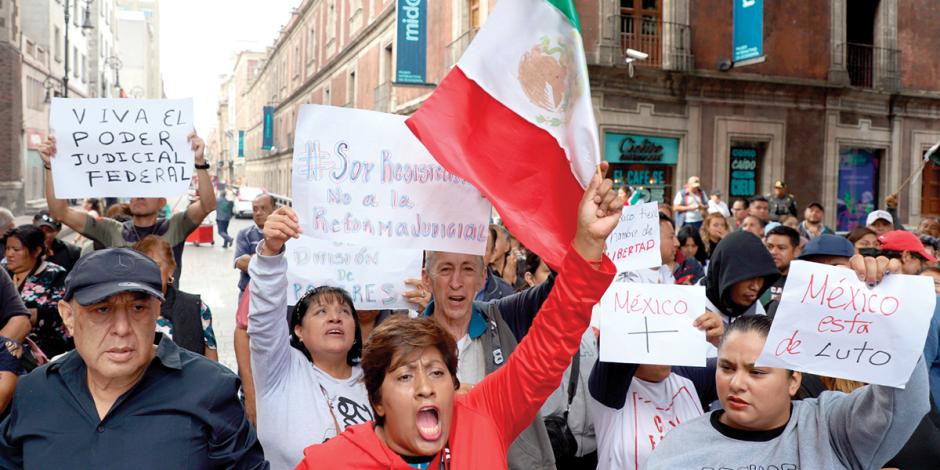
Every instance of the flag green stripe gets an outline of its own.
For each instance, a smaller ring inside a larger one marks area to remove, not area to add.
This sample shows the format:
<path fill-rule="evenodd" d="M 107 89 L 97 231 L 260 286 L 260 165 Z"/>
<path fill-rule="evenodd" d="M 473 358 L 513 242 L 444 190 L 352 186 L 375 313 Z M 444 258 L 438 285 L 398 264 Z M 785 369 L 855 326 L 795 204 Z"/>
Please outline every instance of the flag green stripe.
<path fill-rule="evenodd" d="M 580 33 L 580 25 L 577 13 L 574 4 L 574 0 L 547 0 L 547 2 L 559 10 L 569 21 L 574 29 Z"/>

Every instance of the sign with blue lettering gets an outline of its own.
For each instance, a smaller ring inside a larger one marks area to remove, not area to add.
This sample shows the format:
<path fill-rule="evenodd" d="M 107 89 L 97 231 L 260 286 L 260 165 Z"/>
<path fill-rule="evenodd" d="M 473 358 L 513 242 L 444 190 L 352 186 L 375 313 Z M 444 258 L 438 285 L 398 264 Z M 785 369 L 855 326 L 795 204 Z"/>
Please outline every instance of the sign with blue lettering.
<path fill-rule="evenodd" d="M 734 0 L 733 21 L 733 62 L 735 66 L 746 65 L 764 61 L 763 40 L 763 24 L 764 0 Z"/>
<path fill-rule="evenodd" d="M 396 83 L 420 84 L 426 83 L 427 28 L 427 0 L 397 0 L 397 40 Z"/>
<path fill-rule="evenodd" d="M 679 139 L 655 136 L 624 134 L 608 132 L 604 135 L 605 143 L 605 160 L 612 163 L 647 163 L 673 165 L 677 164 L 678 158 Z"/>
<path fill-rule="evenodd" d="M 239 129 L 238 133 L 239 137 L 238 138 L 238 157 L 242 157 L 241 158 L 245 157 L 244 148 L 244 143 L 245 131 Z"/>
<path fill-rule="evenodd" d="M 274 121 L 273 117 L 274 111 L 274 106 L 265 106 L 263 109 L 263 135 L 262 150 L 269 150 L 273 148 L 274 144 L 274 136 L 273 131 Z"/>

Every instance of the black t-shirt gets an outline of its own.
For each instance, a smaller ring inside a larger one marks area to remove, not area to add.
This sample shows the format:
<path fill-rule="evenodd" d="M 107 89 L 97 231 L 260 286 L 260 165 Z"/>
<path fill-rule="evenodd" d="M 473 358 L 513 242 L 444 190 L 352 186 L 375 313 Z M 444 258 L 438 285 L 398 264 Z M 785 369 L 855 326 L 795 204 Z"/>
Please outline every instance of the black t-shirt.
<path fill-rule="evenodd" d="M 4 328 L 11 317 L 21 315 L 26 316 L 30 315 L 17 290 L 15 285 L 5 269 L 0 269 L 0 329 Z"/>
<path fill-rule="evenodd" d="M 48 261 L 63 267 L 69 273 L 76 262 L 77 262 L 81 255 L 81 248 L 73 244 L 57 239 L 53 242 L 53 254 L 46 259 Z"/>
<path fill-rule="evenodd" d="M 764 306 L 768 317 L 772 320 L 773 319 L 781 297 L 787 277 L 785 274 L 779 278 L 771 287 L 769 290 L 770 298 L 769 302 Z"/>

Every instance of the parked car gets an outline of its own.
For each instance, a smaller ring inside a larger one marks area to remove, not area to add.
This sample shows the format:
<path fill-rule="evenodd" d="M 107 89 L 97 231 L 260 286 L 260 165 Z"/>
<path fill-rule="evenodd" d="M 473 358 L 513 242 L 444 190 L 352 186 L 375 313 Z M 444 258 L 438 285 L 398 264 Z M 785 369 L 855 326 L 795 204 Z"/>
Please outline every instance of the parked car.
<path fill-rule="evenodd" d="M 248 218 L 252 217 L 252 201 L 258 196 L 264 193 L 264 190 L 260 188 L 250 187 L 243 187 L 245 186 L 239 188 L 237 193 L 233 211 L 235 218 Z"/>

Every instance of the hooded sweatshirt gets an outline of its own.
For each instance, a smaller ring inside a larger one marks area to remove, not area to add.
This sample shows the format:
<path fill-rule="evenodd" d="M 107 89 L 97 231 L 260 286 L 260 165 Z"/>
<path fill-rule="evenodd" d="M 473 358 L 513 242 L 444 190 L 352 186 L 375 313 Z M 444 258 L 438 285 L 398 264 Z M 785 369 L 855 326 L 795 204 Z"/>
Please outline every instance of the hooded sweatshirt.
<path fill-rule="evenodd" d="M 557 388 L 588 325 L 593 307 L 610 284 L 616 271 L 609 259 L 605 258 L 599 270 L 571 250 L 564 261 L 554 288 L 535 319 L 532 327 L 502 367 L 487 376 L 467 394 L 455 397 L 446 450 L 450 457 L 448 470 L 488 469 L 507 469 L 507 450 L 518 434 L 528 427 L 549 395 Z M 413 470 L 401 457 L 389 449 L 376 435 L 373 422 L 349 427 L 342 434 L 324 443 L 308 447 L 298 470 L 343 468 Z M 436 469 L 438 460 L 432 460 L 431 467 Z"/>
<path fill-rule="evenodd" d="M 710 259 L 707 275 L 704 281 L 706 288 L 706 297 L 714 310 L 722 315 L 726 323 L 732 322 L 735 318 L 747 314 L 763 313 L 763 308 L 758 311 L 759 303 L 756 299 L 751 305 L 736 305 L 731 300 L 732 288 L 736 283 L 757 277 L 763 277 L 765 281 L 757 296 L 758 298 L 776 282 L 780 275 L 769 252 L 758 237 L 748 232 L 734 232 L 727 235 L 715 248 Z"/>

